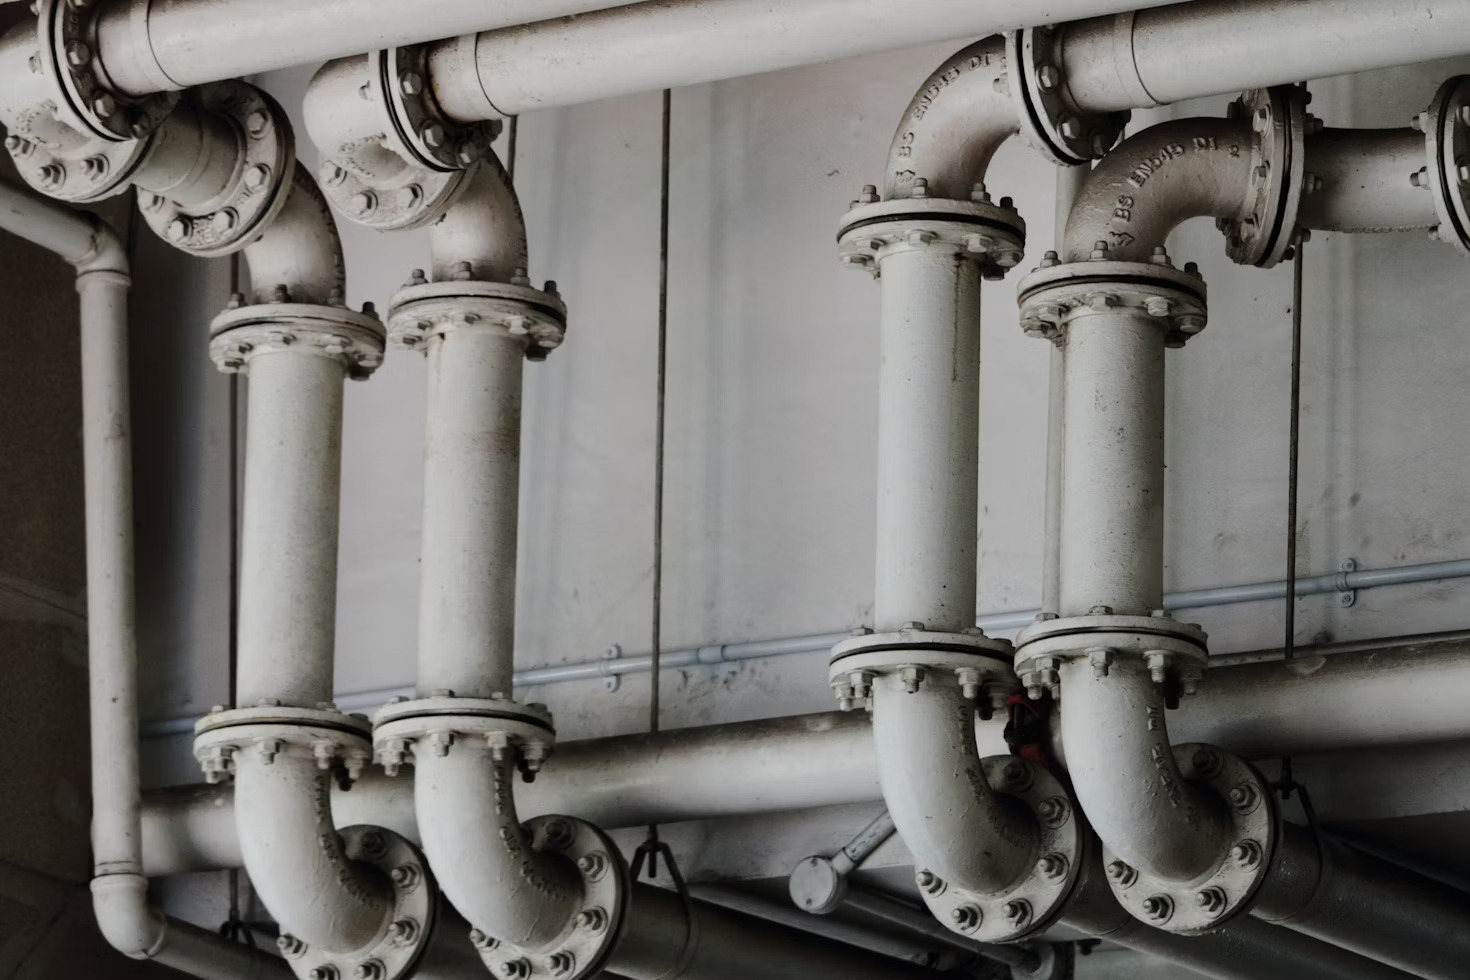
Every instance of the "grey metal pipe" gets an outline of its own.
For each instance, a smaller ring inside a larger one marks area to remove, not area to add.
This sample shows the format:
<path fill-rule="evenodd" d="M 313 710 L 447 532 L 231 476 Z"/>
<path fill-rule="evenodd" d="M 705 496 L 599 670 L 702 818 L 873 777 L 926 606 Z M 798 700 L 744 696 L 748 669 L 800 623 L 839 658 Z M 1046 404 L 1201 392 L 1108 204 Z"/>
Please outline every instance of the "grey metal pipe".
<path fill-rule="evenodd" d="M 697 899 L 685 905 L 675 893 L 641 883 L 635 885 L 623 933 L 609 961 L 608 970 L 632 980 L 765 980 L 811 980 L 816 977 L 842 977 L 846 980 L 940 980 L 941 973 L 897 959 L 880 957 L 823 937 L 785 927 Z"/>
<path fill-rule="evenodd" d="M 1200 0 L 1068 25 L 1062 49 L 1069 94 L 1081 110 L 1108 112 L 1406 64 L 1470 53 L 1470 4 L 1399 0 Z"/>
<path fill-rule="evenodd" d="M 1385 232 L 1433 227 L 1440 221 L 1430 190 L 1411 183 L 1410 177 L 1427 164 L 1424 135 L 1412 129 L 1362 130 L 1327 129 L 1306 139 L 1305 171 L 1313 177 L 1301 199 L 1298 224 L 1309 229 L 1346 232 Z"/>
<path fill-rule="evenodd" d="M 1272 866 L 1252 913 L 1256 917 L 1430 980 L 1460 980 L 1470 960 L 1470 895 L 1327 839 L 1316 838 L 1305 828 L 1287 823 Z"/>

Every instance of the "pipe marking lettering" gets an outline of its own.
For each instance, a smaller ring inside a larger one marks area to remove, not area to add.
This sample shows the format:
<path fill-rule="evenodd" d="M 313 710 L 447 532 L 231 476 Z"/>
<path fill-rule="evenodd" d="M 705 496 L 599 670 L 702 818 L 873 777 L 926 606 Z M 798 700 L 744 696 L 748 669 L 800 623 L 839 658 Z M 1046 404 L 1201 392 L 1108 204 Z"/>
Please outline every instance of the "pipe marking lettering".
<path fill-rule="evenodd" d="M 1225 152 L 1231 157 L 1240 157 L 1240 145 L 1235 143 L 1220 145 L 1215 137 L 1199 136 L 1193 138 L 1189 147 L 1180 142 L 1172 142 L 1138 163 L 1127 179 L 1127 183 L 1140 190 L 1150 178 L 1172 160 L 1182 157 L 1192 149 L 1195 152 Z"/>
<path fill-rule="evenodd" d="M 990 65 L 990 54 L 974 55 L 964 61 L 952 65 L 935 76 L 931 82 L 917 98 L 909 116 L 916 121 L 922 120 L 934 102 L 946 87 L 966 73 Z"/>

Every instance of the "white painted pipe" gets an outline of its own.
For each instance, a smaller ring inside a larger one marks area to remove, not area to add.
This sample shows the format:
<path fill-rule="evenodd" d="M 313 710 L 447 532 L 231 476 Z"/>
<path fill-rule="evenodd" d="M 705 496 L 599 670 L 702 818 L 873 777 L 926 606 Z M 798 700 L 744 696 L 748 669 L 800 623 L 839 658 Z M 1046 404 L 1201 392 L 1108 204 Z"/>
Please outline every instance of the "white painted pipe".
<path fill-rule="evenodd" d="M 980 340 L 980 264 L 945 247 L 900 247 L 882 258 L 879 344 L 878 505 L 874 628 L 881 633 L 898 629 L 906 622 L 920 622 L 929 630 L 958 632 L 973 625 L 976 610 Z"/>
<path fill-rule="evenodd" d="M 1248 121 L 1211 118 L 1192 118 L 1161 123 L 1132 136 L 1101 160 L 1087 178 L 1069 217 L 1061 250 L 1063 262 L 1087 262 L 1099 241 L 1107 244 L 1107 259 L 1118 261 L 1146 262 L 1174 228 L 1190 217 L 1203 216 L 1235 218 L 1247 213 L 1253 135 Z"/>
<path fill-rule="evenodd" d="M 1063 43 L 1064 73 L 1071 98 L 1082 110 L 1108 112 L 1420 62 L 1470 53 L 1470 4 L 1405 0 L 1199 0 L 1068 25 Z"/>
<path fill-rule="evenodd" d="M 420 697 L 447 690 L 467 699 L 511 694 L 515 634 L 516 570 L 522 378 L 526 344 L 497 327 L 466 323 L 428 340 L 428 395 L 417 678 Z"/>
<path fill-rule="evenodd" d="M 535 949 L 553 943 L 582 906 L 581 882 L 572 863 L 558 854 L 534 851 L 514 805 L 515 764 L 510 760 L 495 762 L 483 740 L 464 739 L 442 754 L 426 750 L 416 759 L 414 781 L 419 829 L 426 855 L 447 898 L 471 924 L 483 930 L 493 927 L 495 939 Z"/>
<path fill-rule="evenodd" d="M 410 4 L 387 0 L 321 0 L 305 5 L 289 0 L 120 0 L 106 8 L 98 26 L 98 50 L 107 76 L 125 93 L 136 94 L 182 88 L 346 56 L 390 46 L 411 44 L 612 7 L 630 0 L 416 0 Z"/>
<path fill-rule="evenodd" d="M 312 946 L 336 953 L 348 953 L 369 946 L 387 926 L 392 900 L 386 877 L 367 865 L 348 861 L 332 821 L 329 780 L 320 770 L 309 749 L 282 743 L 274 753 L 246 749 L 235 756 L 235 809 L 242 857 L 256 892 L 283 929 Z"/>
<path fill-rule="evenodd" d="M 990 36 L 963 49 L 942 63 L 916 91 L 897 127 L 888 153 L 884 199 L 908 198 L 913 194 L 915 176 L 926 179 L 928 196 L 969 202 L 977 185 L 982 183 L 991 159 L 1002 144 L 1019 131 L 1019 121 L 1007 85 L 1006 43 L 1003 36 Z"/>
<path fill-rule="evenodd" d="M 1440 223 L 1430 188 L 1415 186 L 1409 178 L 1428 163 L 1424 135 L 1411 129 L 1369 130 L 1328 129 L 1307 138 L 1305 171 L 1322 182 L 1320 188 L 1313 183 L 1302 197 L 1298 223 L 1309 229 L 1344 232 L 1378 232 L 1429 228 Z"/>
<path fill-rule="evenodd" d="M 322 305 L 341 304 L 345 291 L 345 270 L 343 257 L 330 209 L 316 183 L 299 162 L 293 169 L 291 190 L 281 211 L 259 237 L 244 249 L 255 304 L 275 302 L 283 290 L 291 302 Z"/>
<path fill-rule="evenodd" d="M 637 4 L 576 18 L 556 20 L 444 42 L 436 45 L 430 66 L 438 97 L 447 114 L 462 120 L 484 119 L 640 92 L 684 86 L 944 40 L 986 35 L 1045 22 L 1058 22 L 1156 4 L 1156 0 L 1056 0 L 1041 7 L 1030 0 L 989 0 L 983 4 L 954 0 L 908 0 L 900 5 L 882 0 L 811 0 L 773 5 L 767 0 L 677 0 Z"/>
<path fill-rule="evenodd" d="M 897 675 L 880 676 L 873 681 L 873 740 L 882 793 L 899 834 L 915 859 L 916 867 L 932 872 L 951 885 L 981 893 L 1003 892 L 1031 871 L 1037 835 L 1028 815 L 1012 808 L 975 775 L 982 771 L 973 727 L 974 704 L 962 695 L 957 682 L 934 671 L 916 693 L 907 693 Z"/>
<path fill-rule="evenodd" d="M 284 705 L 313 708 L 332 699 L 344 367 L 341 358 L 320 351 L 290 349 L 256 354 L 250 363 L 240 562 L 238 704 L 248 707 L 272 699 Z"/>
<path fill-rule="evenodd" d="M 151 959 L 197 977 L 236 980 L 291 976 L 283 965 L 251 949 L 169 918 L 149 905 L 144 865 L 137 737 L 138 696 L 127 302 L 130 283 L 128 259 L 119 237 L 100 220 L 0 183 L 0 226 L 58 255 L 77 269 L 81 328 L 84 481 L 88 599 L 88 648 L 94 872 L 94 910 L 102 936 L 121 953 L 135 959 Z"/>
<path fill-rule="evenodd" d="M 1060 560 L 1060 614 L 1064 617 L 1087 615 L 1095 607 L 1107 607 L 1117 615 L 1146 615 L 1161 607 L 1163 592 L 1164 438 L 1164 331 L 1157 321 L 1140 311 L 1119 308 L 1073 316 L 1066 329 L 1065 479 Z"/>
<path fill-rule="evenodd" d="M 528 267 L 528 247 L 520 204 L 510 181 L 498 159 L 490 157 L 477 164 L 445 211 L 431 226 L 429 236 L 434 280 L 439 281 L 466 275 L 474 281 L 509 282 L 519 269 L 523 274 Z"/>

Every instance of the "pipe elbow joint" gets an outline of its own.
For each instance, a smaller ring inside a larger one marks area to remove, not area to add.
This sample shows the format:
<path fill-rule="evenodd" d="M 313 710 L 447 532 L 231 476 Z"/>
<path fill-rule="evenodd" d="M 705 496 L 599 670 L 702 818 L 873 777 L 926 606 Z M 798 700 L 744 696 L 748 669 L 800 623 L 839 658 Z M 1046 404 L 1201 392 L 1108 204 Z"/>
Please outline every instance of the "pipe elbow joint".
<path fill-rule="evenodd" d="M 100 930 L 106 940 L 115 950 L 132 959 L 145 960 L 154 958 L 166 945 L 167 919 L 148 903 L 148 880 L 140 874 L 113 874 L 94 877 L 90 886 L 93 896 L 94 913 Z"/>

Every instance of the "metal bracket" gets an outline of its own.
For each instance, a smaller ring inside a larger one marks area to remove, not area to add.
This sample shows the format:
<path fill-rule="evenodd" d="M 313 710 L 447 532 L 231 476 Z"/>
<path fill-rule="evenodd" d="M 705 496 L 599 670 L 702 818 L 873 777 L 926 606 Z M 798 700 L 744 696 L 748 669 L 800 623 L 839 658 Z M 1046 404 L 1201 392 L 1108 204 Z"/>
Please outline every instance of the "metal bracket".
<path fill-rule="evenodd" d="M 614 673 L 609 673 L 602 678 L 602 685 L 604 690 L 610 693 L 618 691 L 621 685 L 621 675 Z M 620 644 L 614 643 L 606 648 L 603 653 L 603 659 L 611 661 L 615 661 L 622 657 L 623 651 Z"/>
<path fill-rule="evenodd" d="M 1349 608 L 1355 605 L 1357 597 L 1357 590 L 1350 583 L 1349 574 L 1357 571 L 1359 565 L 1354 558 L 1347 558 L 1340 562 L 1336 580 L 1339 605 L 1344 608 Z"/>

